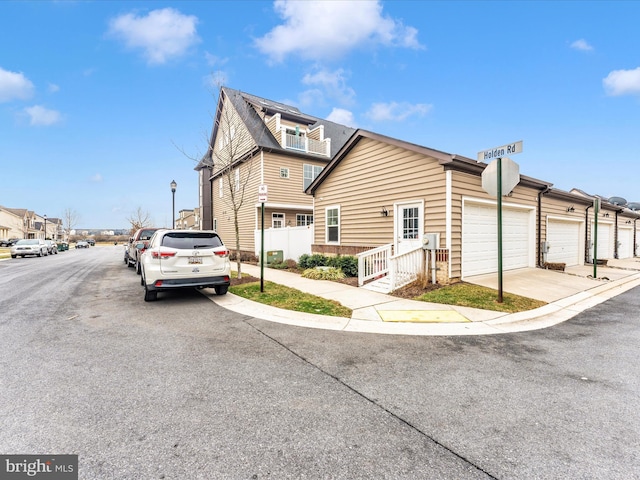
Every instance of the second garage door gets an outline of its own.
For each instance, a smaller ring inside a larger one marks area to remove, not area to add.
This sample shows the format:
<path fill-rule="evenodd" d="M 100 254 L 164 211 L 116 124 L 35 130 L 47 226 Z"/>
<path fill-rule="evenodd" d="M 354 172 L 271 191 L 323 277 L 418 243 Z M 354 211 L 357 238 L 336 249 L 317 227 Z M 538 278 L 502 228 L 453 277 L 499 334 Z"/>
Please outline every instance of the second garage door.
<path fill-rule="evenodd" d="M 567 266 L 578 265 L 581 259 L 580 245 L 581 233 L 581 222 L 566 221 L 555 219 L 549 219 L 548 223 L 547 240 L 549 249 L 547 255 L 547 261 L 551 263 L 565 263 Z"/>
<path fill-rule="evenodd" d="M 633 230 L 630 228 L 626 228 L 620 227 L 618 231 L 618 258 L 622 259 L 627 258 L 633 257 Z"/>
<path fill-rule="evenodd" d="M 497 241 L 497 211 L 495 205 L 487 204 L 479 204 L 467 202 L 464 207 L 462 237 L 462 277 L 497 272 L 498 268 Z M 503 270 L 507 270 L 532 266 L 531 262 L 534 256 L 531 251 L 533 244 L 531 221 L 533 210 L 508 207 L 503 207 Z"/>

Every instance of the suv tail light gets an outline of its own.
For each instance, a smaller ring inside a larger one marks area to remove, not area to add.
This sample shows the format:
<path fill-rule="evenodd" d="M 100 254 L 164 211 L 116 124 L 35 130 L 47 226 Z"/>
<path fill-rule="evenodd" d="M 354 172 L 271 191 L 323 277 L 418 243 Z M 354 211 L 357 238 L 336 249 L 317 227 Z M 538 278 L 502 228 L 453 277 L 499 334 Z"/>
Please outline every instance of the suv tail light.
<path fill-rule="evenodd" d="M 152 251 L 151 253 L 151 257 L 155 259 L 161 259 L 173 257 L 176 255 L 176 252 L 170 251 Z"/>
<path fill-rule="evenodd" d="M 214 253 L 215 255 L 220 257 L 225 258 L 229 257 L 229 250 L 225 249 L 226 250 L 215 251 Z"/>

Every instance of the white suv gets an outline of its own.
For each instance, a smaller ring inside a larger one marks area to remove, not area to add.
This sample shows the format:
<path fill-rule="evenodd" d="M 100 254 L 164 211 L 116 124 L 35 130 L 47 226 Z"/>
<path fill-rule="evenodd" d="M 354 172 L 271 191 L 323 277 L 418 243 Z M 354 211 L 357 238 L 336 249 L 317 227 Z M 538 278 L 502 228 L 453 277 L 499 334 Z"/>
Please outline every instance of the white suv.
<path fill-rule="evenodd" d="M 162 229 L 155 232 L 149 241 L 149 245 L 140 257 L 141 273 L 141 283 L 145 289 L 144 301 L 156 301 L 158 291 L 180 288 L 214 288 L 217 295 L 226 295 L 230 282 L 230 270 L 229 251 L 224 245 L 217 233 L 211 230 L 166 230 Z M 144 242 L 136 243 L 135 248 L 141 249 L 145 247 Z"/>

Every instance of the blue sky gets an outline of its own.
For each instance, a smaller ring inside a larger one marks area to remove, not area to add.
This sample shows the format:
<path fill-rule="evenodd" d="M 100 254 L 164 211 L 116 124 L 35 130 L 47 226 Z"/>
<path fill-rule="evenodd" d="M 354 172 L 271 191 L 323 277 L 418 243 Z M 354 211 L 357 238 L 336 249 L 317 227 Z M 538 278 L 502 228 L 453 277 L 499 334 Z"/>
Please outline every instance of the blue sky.
<path fill-rule="evenodd" d="M 129 228 L 128 220 L 139 208 L 148 213 L 157 226 L 171 225 L 171 180 L 177 181 L 176 211 L 198 206 L 197 175 L 193 168 L 206 149 L 220 84 L 299 107 L 305 113 L 475 159 L 479 151 L 519 140 L 524 142 L 523 152 L 513 157 L 523 174 L 554 183 L 560 189 L 578 188 L 592 194 L 639 201 L 640 111 L 639 1 L 568 2 L 308 1 L 1 1 L 0 9 L 0 206 L 31 209 L 42 215 L 61 218 L 68 207 L 78 212 L 80 228 Z"/>

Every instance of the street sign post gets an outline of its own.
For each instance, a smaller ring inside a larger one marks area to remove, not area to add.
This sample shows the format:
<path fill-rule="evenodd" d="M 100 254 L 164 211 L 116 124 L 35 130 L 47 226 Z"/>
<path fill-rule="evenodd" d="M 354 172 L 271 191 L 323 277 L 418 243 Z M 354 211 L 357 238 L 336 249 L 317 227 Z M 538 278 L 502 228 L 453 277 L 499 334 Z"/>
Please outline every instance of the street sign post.
<path fill-rule="evenodd" d="M 261 205 L 261 239 L 260 262 L 260 292 L 264 292 L 264 218 L 265 216 L 264 207 L 267 200 L 268 188 L 266 184 L 261 184 L 258 188 L 258 200 Z"/>
<path fill-rule="evenodd" d="M 520 153 L 523 151 L 523 141 L 519 141 L 509 144 L 482 151 L 478 153 L 478 162 L 486 162 L 498 158 L 502 158 L 509 155 Z"/>
<path fill-rule="evenodd" d="M 482 187 L 489 195 L 496 196 L 497 204 L 498 270 L 498 303 L 503 303 L 503 270 L 502 259 L 503 255 L 502 234 L 502 196 L 511 192 L 520 181 L 519 168 L 518 164 L 505 156 L 508 154 L 516 154 L 522 152 L 523 141 L 520 141 L 483 151 L 478 153 L 478 161 L 485 161 L 490 159 L 494 159 L 485 169 L 482 174 Z"/>

